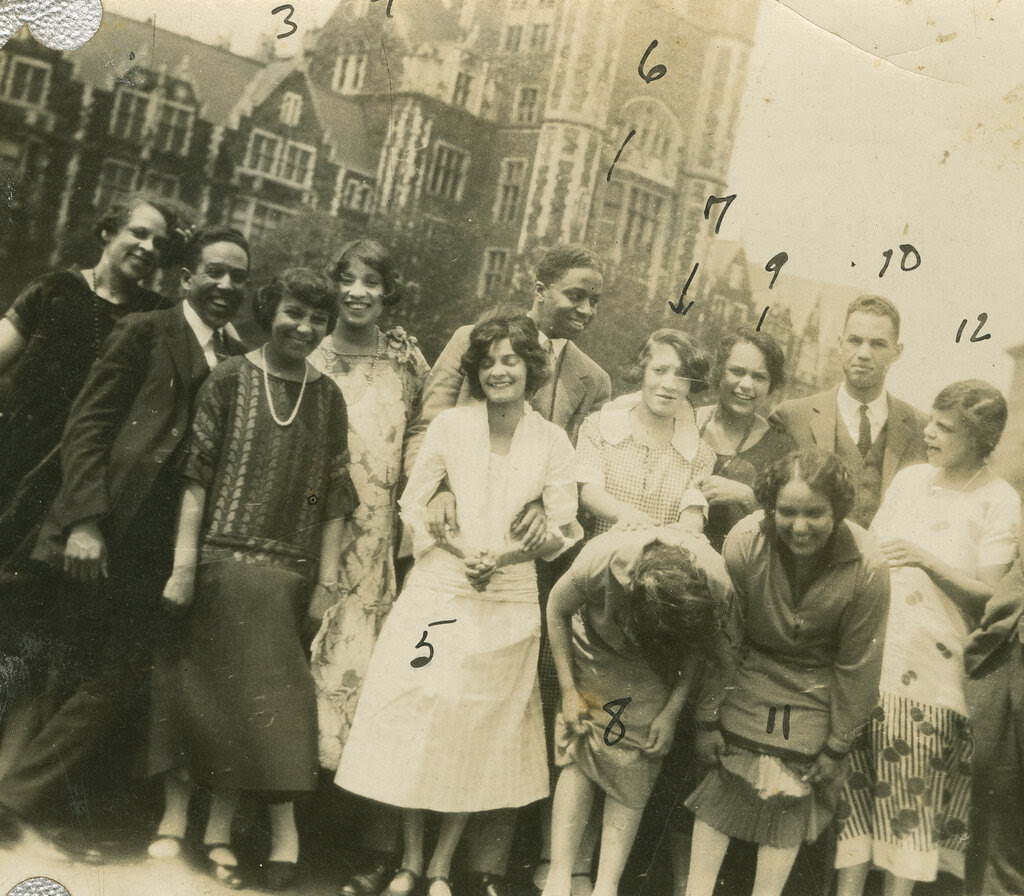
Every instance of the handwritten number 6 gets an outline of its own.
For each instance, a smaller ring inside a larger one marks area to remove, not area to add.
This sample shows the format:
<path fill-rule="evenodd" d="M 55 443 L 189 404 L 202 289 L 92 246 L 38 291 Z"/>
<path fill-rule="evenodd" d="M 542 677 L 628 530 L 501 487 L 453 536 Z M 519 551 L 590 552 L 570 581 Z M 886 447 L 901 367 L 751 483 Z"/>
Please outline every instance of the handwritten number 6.
<path fill-rule="evenodd" d="M 658 45 L 658 40 L 653 40 L 644 53 L 638 66 L 638 74 L 646 83 L 650 83 L 663 77 L 667 74 L 667 70 L 664 64 L 657 64 L 651 67 L 649 71 L 645 73 L 644 67 L 651 53 Z"/>
<path fill-rule="evenodd" d="M 282 11 L 287 10 L 283 23 L 291 26 L 291 30 L 277 35 L 277 39 L 283 39 L 292 35 L 298 30 L 298 26 L 291 18 L 292 13 L 294 13 L 294 6 L 289 4 L 285 4 L 277 7 L 272 10 L 272 15 L 276 15 Z"/>
<path fill-rule="evenodd" d="M 427 656 L 418 656 L 410 661 L 411 668 L 421 668 L 430 663 L 434 655 L 434 647 L 427 641 L 428 631 L 424 630 L 420 639 L 414 648 L 426 647 L 429 652 Z"/>
<path fill-rule="evenodd" d="M 613 746 L 623 739 L 626 733 L 625 727 L 621 719 L 621 715 L 633 698 L 626 697 L 610 701 L 603 706 L 603 710 L 609 714 L 611 718 L 604 732 L 603 738 L 606 745 Z M 614 726 L 618 726 L 618 730 L 613 732 Z"/>

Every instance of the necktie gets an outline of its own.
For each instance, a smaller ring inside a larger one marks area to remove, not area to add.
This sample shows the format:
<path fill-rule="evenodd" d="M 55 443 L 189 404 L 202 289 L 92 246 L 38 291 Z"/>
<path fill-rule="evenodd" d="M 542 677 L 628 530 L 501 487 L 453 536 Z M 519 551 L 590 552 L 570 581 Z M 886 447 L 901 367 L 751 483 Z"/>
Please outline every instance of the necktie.
<path fill-rule="evenodd" d="M 860 417 L 857 446 L 862 456 L 866 456 L 872 446 L 871 428 L 868 416 L 868 405 L 862 403 L 859 409 Z"/>
<path fill-rule="evenodd" d="M 226 360 L 229 356 L 227 341 L 226 337 L 222 329 L 217 329 L 212 333 L 211 338 L 213 350 L 218 362 Z"/>

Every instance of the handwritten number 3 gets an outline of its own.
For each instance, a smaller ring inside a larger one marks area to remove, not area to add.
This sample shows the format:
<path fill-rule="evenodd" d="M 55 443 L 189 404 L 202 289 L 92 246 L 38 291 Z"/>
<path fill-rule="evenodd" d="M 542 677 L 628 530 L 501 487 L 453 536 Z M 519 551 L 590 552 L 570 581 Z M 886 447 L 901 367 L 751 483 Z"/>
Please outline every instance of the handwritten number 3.
<path fill-rule="evenodd" d="M 294 6 L 289 4 L 285 4 L 277 7 L 272 10 L 272 15 L 276 15 L 282 11 L 287 11 L 282 24 L 291 25 L 291 30 L 277 35 L 277 39 L 283 39 L 292 35 L 298 30 L 297 24 L 290 18 L 294 10 Z"/>
<path fill-rule="evenodd" d="M 649 56 L 658 45 L 658 40 L 653 40 L 643 55 L 638 66 L 638 74 L 647 84 L 664 77 L 668 73 L 664 64 L 657 64 L 651 67 L 649 71 L 645 73 L 644 66 L 647 62 Z"/>
<path fill-rule="evenodd" d="M 603 706 L 603 710 L 609 714 L 611 718 L 604 732 L 603 738 L 606 745 L 613 746 L 623 739 L 626 733 L 625 727 L 621 719 L 621 715 L 633 698 L 626 697 L 610 701 Z M 615 726 L 619 726 L 617 730 L 613 730 Z"/>

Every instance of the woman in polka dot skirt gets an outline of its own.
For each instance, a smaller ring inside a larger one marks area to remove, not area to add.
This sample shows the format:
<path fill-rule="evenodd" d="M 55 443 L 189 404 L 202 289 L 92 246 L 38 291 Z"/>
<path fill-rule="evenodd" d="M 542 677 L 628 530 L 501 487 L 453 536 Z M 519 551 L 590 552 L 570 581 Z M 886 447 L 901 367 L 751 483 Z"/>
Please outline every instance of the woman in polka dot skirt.
<path fill-rule="evenodd" d="M 993 587 L 1014 560 L 1021 502 L 1013 488 L 990 471 L 986 463 L 1006 424 L 1007 406 L 1002 394 L 986 383 L 972 379 L 947 386 L 936 397 L 925 433 L 929 463 L 906 468 L 894 477 L 872 526 L 891 568 L 891 598 L 880 683 L 880 700 L 861 746 L 853 752 L 852 770 L 837 817 L 841 820 L 836 866 L 840 869 L 838 896 L 860 896 L 871 864 L 886 872 L 886 896 L 909 896 L 916 881 L 934 881 L 939 871 L 963 877 L 970 785 L 971 740 L 962 684 L 962 648 L 971 630 L 975 628 Z"/>

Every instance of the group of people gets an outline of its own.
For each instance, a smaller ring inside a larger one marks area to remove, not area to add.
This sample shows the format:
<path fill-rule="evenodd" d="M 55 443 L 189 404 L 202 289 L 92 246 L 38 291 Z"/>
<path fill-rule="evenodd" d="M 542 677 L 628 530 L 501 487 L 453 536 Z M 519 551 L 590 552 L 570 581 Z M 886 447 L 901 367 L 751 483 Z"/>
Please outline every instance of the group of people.
<path fill-rule="evenodd" d="M 786 359 L 774 338 L 751 328 L 732 331 L 709 353 L 677 328 L 652 332 L 627 375 L 637 390 L 612 399 L 610 376 L 575 344 L 596 313 L 604 282 L 601 260 L 584 246 L 556 245 L 541 257 L 529 310 L 498 304 L 454 334 L 431 368 L 406 332 L 379 326 L 385 309 L 401 299 L 400 276 L 386 248 L 367 238 L 345 245 L 327 272 L 292 267 L 251 294 L 265 343 L 245 347 L 232 324 L 249 292 L 250 247 L 242 234 L 226 226 L 191 230 L 181 251 L 180 303 L 147 289 L 184 221 L 159 198 L 134 193 L 100 219 L 101 258 L 92 268 L 49 273 L 26 287 L 0 322 L 0 370 L 8 387 L 0 424 L 0 842 L 11 843 L 59 802 L 68 769 L 87 765 L 126 718 L 143 719 L 132 746 L 146 775 L 162 781 L 164 808 L 147 849 L 154 862 L 184 854 L 193 795 L 210 794 L 200 853 L 209 874 L 232 889 L 254 882 L 232 844 L 232 823 L 242 795 L 264 802 L 271 832 L 261 883 L 274 891 L 294 885 L 301 853 L 294 800 L 316 788 L 319 768 L 360 805 L 365 861 L 343 885 L 343 896 L 450 896 L 457 849 L 474 896 L 504 896 L 520 808 L 540 802 L 533 884 L 542 896 L 615 896 L 651 794 L 668 794 L 678 896 L 711 896 L 731 839 L 755 844 L 754 895 L 782 894 L 802 845 L 820 844 L 840 896 L 861 896 L 871 867 L 885 871 L 887 896 L 898 896 L 944 871 L 966 879 L 969 894 L 1024 893 L 1020 735 L 1024 578 L 1016 552 L 1021 499 L 986 463 L 1006 424 L 1007 404 L 997 389 L 977 379 L 946 385 L 926 416 L 886 392 L 886 373 L 901 353 L 899 312 L 887 299 L 864 295 L 850 304 L 839 343 L 844 379 L 835 389 L 768 408 L 771 394 L 784 384 Z M 54 839 L 85 858 L 103 858 L 59 829 Z"/>

